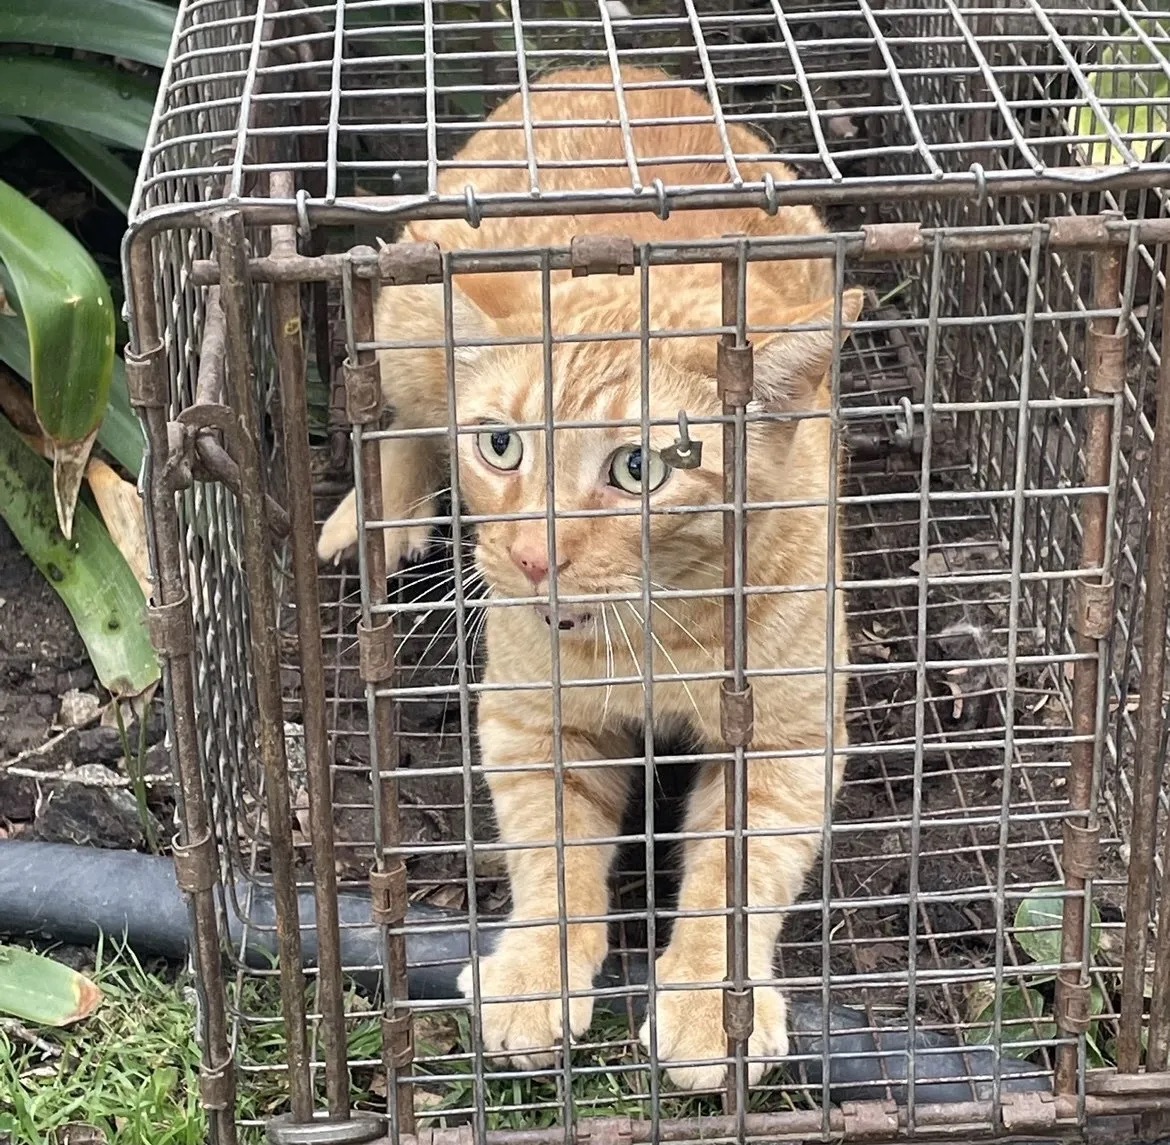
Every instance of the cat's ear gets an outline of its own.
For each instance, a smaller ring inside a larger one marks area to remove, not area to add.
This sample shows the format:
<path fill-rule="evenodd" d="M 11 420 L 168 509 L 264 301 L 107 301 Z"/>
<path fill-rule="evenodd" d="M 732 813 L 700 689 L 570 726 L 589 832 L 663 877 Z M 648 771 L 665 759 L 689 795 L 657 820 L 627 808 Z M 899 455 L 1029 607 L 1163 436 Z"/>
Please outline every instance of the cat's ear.
<path fill-rule="evenodd" d="M 495 327 L 492 321 L 463 290 L 456 286 L 452 290 L 451 300 L 453 325 L 456 344 L 454 351 L 456 363 L 465 367 L 475 367 L 487 348 L 483 346 L 459 345 L 462 340 L 489 340 Z M 441 294 L 438 303 L 442 307 Z"/>
<path fill-rule="evenodd" d="M 754 359 L 755 398 L 770 407 L 783 409 L 797 406 L 819 387 L 829 369 L 838 346 L 834 331 L 835 299 L 830 298 L 784 314 L 784 325 L 813 327 L 809 329 L 776 333 L 754 340 Z M 864 305 L 864 293 L 859 288 L 843 291 L 840 304 L 840 321 L 842 328 L 856 321 Z M 850 332 L 846 328 L 841 339 L 842 345 Z"/>

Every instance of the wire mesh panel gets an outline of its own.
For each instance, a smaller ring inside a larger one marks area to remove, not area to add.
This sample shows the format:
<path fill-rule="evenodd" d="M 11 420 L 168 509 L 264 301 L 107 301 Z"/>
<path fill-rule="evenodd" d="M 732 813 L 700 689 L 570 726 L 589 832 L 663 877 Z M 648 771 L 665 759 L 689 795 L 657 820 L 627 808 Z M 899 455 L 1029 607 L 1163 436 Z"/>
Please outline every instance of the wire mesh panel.
<path fill-rule="evenodd" d="M 1075 1131 L 1098 1115 L 1159 1110 L 1169 1012 L 1157 889 L 1170 451 L 1157 429 L 1165 282 L 1166 17 L 1138 5 L 610 4 L 262 5 L 206 0 L 184 7 L 138 190 L 127 267 L 135 347 L 127 368 L 152 444 L 145 482 L 156 582 L 151 625 L 167 669 L 170 730 L 182 800 L 176 867 L 192 902 L 204 1056 L 203 1095 L 215 1140 L 564 1140 L 570 1134 L 643 1141 Z"/>

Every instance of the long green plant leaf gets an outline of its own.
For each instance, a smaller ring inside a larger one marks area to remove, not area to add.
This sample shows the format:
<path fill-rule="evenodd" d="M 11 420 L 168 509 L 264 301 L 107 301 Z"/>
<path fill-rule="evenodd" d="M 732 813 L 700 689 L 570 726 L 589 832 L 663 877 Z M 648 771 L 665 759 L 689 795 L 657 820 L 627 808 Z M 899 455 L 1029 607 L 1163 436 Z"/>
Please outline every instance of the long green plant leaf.
<path fill-rule="evenodd" d="M 94 438 L 105 414 L 113 369 L 115 318 L 108 284 L 91 257 L 79 243 L 51 217 L 9 185 L 0 180 L 0 258 L 16 294 L 10 301 L 22 316 L 28 335 L 30 366 L 28 373 L 37 417 L 54 450 L 54 489 L 62 533 L 69 538 L 77 495 Z"/>
<path fill-rule="evenodd" d="M 141 425 L 130 404 L 124 363 L 120 357 L 115 357 L 106 412 L 98 432 L 97 440 L 104 450 L 131 474 L 136 477 L 140 471 L 144 455 L 145 441 Z M 31 362 L 27 332 L 21 319 L 0 317 L 0 359 L 25 380 L 30 376 Z M 5 276 L 0 265 L 0 289 L 5 288 Z"/>
<path fill-rule="evenodd" d="M 155 88 L 151 82 L 112 67 L 49 57 L 0 55 L 0 116 L 15 116 L 67 126 L 88 132 L 109 142 L 138 151 L 144 146 L 154 104 Z"/>
<path fill-rule="evenodd" d="M 137 696 L 159 679 L 160 669 L 145 626 L 145 598 L 137 580 L 101 522 L 84 501 L 77 504 L 72 541 L 65 540 L 55 521 L 51 470 L 45 461 L 29 446 L 6 418 L 0 416 L 0 513 L 20 545 L 65 603 L 85 644 L 98 679 L 107 690 L 119 697 Z"/>
<path fill-rule="evenodd" d="M 17 947 L 0 945 L 0 1011 L 39 1026 L 63 1026 L 87 1017 L 102 1002 L 101 990 L 94 982 L 63 964 L 39 954 Z"/>
<path fill-rule="evenodd" d="M 164 64 L 173 31 L 175 10 L 149 0 L 103 0 L 96 8 L 91 0 L 5 0 L 0 7 L 0 42 L 37 44 L 111 55 L 158 67 Z"/>
<path fill-rule="evenodd" d="M 128 213 L 135 182 L 135 172 L 98 139 L 88 133 L 59 125 L 41 122 L 36 125 L 38 133 L 83 175 L 124 215 Z"/>

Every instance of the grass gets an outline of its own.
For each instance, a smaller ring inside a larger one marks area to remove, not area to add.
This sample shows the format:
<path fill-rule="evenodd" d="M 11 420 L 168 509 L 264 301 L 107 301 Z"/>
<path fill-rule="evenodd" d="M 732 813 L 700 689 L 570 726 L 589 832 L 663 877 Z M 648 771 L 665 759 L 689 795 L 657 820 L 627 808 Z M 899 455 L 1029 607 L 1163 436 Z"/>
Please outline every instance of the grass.
<path fill-rule="evenodd" d="M 0 1140 L 20 1145 L 68 1140 L 68 1126 L 89 1125 L 110 1145 L 205 1145 L 208 1126 L 198 1100 L 199 1050 L 194 1039 L 195 1013 L 190 979 L 149 971 L 129 951 L 98 947 L 93 978 L 103 990 L 103 1003 L 90 1019 L 69 1030 L 18 1030 L 0 1023 Z M 262 1142 L 264 1121 L 287 1110 L 286 1047 L 275 977 L 249 978 L 233 992 L 237 1007 L 238 1115 L 243 1145 Z M 420 1012 L 416 1018 L 415 1108 L 420 1128 L 453 1126 L 469 1122 L 477 1097 L 468 1015 L 462 1010 Z M 574 1050 L 569 1102 L 575 1116 L 650 1116 L 645 1056 L 636 1053 L 625 1018 L 599 1011 L 589 1033 L 589 1044 Z M 540 1128 L 561 1122 L 566 1105 L 562 1074 L 531 1079 L 487 1072 L 482 1093 L 488 1129 Z M 352 991 L 346 998 L 352 1102 L 355 1108 L 386 1109 L 385 1079 L 380 1066 L 380 1021 L 368 1000 Z M 660 1104 L 662 1117 L 686 1117 L 720 1112 L 717 1097 L 672 1092 L 664 1078 Z M 788 1096 L 762 1086 L 752 1094 L 752 1110 L 792 1104 Z"/>

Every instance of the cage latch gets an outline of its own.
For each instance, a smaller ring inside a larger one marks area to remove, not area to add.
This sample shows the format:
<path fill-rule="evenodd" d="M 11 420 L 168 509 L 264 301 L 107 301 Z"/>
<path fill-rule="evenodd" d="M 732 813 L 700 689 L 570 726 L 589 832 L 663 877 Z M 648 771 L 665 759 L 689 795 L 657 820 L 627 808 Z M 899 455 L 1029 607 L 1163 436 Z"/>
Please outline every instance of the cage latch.
<path fill-rule="evenodd" d="M 1090 327 L 1087 340 L 1088 345 L 1087 376 L 1088 387 L 1093 392 L 1113 395 L 1123 393 L 1126 377 L 1126 359 L 1128 343 L 1127 332 L 1107 333 Z"/>
<path fill-rule="evenodd" d="M 1089 981 L 1076 970 L 1063 970 L 1059 972 L 1055 999 L 1054 1014 L 1057 1026 L 1067 1033 L 1078 1035 L 1088 1031 L 1091 1021 L 1091 990 Z"/>
<path fill-rule="evenodd" d="M 199 839 L 183 845 L 176 840 L 173 845 L 173 862 L 175 867 L 177 884 L 180 890 L 190 895 L 207 891 L 215 886 L 217 879 L 215 846 L 211 832 L 208 828 Z"/>
<path fill-rule="evenodd" d="M 738 691 L 732 688 L 729 681 L 724 681 L 721 687 L 720 708 L 720 723 L 722 740 L 730 747 L 746 747 L 750 744 L 754 729 L 754 708 L 751 684 L 747 684 L 743 689 Z"/>
<path fill-rule="evenodd" d="M 442 282 L 442 258 L 439 246 L 433 242 L 400 242 L 380 245 L 377 257 L 379 278 L 385 283 L 391 285 L 416 285 Z"/>
<path fill-rule="evenodd" d="M 413 1039 L 413 1024 L 409 1012 L 391 1016 L 383 1016 L 381 1021 L 383 1066 L 388 1071 L 398 1071 L 404 1069 L 412 1062 L 414 1054 Z"/>
<path fill-rule="evenodd" d="M 351 425 L 367 425 L 378 421 L 381 416 L 383 399 L 381 390 L 380 369 L 377 360 L 355 363 L 347 359 L 342 365 L 346 406 L 346 415 Z"/>
<path fill-rule="evenodd" d="M 1090 639 L 1104 639 L 1110 634 L 1114 613 L 1114 588 L 1112 582 L 1103 584 L 1079 579 L 1074 584 L 1073 592 L 1071 626 L 1075 632 Z"/>
<path fill-rule="evenodd" d="M 633 275 L 636 248 L 630 237 L 601 235 L 573 236 L 570 245 L 570 265 L 573 278 L 597 274 Z"/>
<path fill-rule="evenodd" d="M 752 345 L 736 346 L 727 345 L 721 341 L 717 346 L 717 369 L 716 374 L 718 395 L 724 404 L 733 407 L 745 407 L 752 398 L 754 374 Z"/>
<path fill-rule="evenodd" d="M 862 227 L 864 237 L 861 258 L 895 258 L 918 254 L 924 250 L 924 242 L 920 222 L 904 222 L 902 223 L 889 223 L 869 224 Z"/>
<path fill-rule="evenodd" d="M 870 1101 L 843 1102 L 841 1108 L 844 1124 L 844 1136 L 848 1139 L 866 1138 L 889 1139 L 899 1135 L 900 1125 L 897 1105 L 893 1101 L 874 1100 Z"/>
<path fill-rule="evenodd" d="M 379 683 L 390 679 L 394 671 L 394 641 L 392 621 L 388 619 L 378 624 L 368 625 L 364 622 L 358 623 L 359 667 L 361 678 L 365 683 Z"/>
<path fill-rule="evenodd" d="M 1100 830 L 1098 825 L 1086 826 L 1075 823 L 1070 819 L 1066 819 L 1063 825 L 1063 834 L 1061 858 L 1065 871 L 1077 878 L 1084 879 L 1092 878 L 1096 872 L 1100 841 Z"/>
<path fill-rule="evenodd" d="M 1006 1132 L 1029 1132 L 1051 1128 L 1056 1125 L 1058 1112 L 1054 1094 L 1039 1092 L 1013 1092 L 1003 1094 L 1001 1101 L 1001 1115 L 1003 1127 Z"/>
<path fill-rule="evenodd" d="M 150 604 L 147 609 L 146 617 L 148 633 L 156 653 L 163 658 L 168 659 L 188 655 L 194 648 L 193 629 L 188 596 L 185 591 L 179 599 L 168 604 Z"/>
<path fill-rule="evenodd" d="M 369 877 L 371 892 L 371 913 L 376 924 L 383 926 L 400 926 L 405 918 L 407 907 L 407 885 L 405 864 L 399 859 L 391 866 L 382 870 L 371 870 Z"/>
<path fill-rule="evenodd" d="M 751 989 L 733 989 L 729 983 L 723 991 L 723 1021 L 724 1029 L 730 1039 L 739 1042 L 746 1042 L 750 1037 L 754 1029 L 754 1001 Z"/>
<path fill-rule="evenodd" d="M 575 1133 L 576 1145 L 630 1145 L 633 1135 L 633 1127 L 630 1119 L 625 1117 L 597 1118 L 589 1117 L 578 1122 Z"/>
<path fill-rule="evenodd" d="M 126 351 L 124 358 L 129 396 L 132 405 L 141 408 L 166 408 L 168 390 L 165 366 L 165 352 L 161 342 L 137 354 Z"/>

